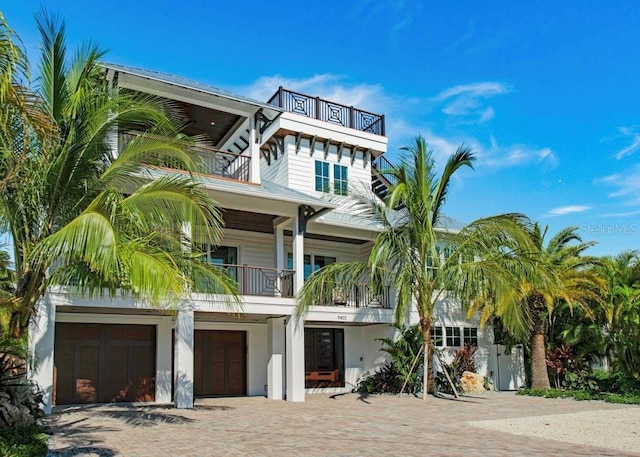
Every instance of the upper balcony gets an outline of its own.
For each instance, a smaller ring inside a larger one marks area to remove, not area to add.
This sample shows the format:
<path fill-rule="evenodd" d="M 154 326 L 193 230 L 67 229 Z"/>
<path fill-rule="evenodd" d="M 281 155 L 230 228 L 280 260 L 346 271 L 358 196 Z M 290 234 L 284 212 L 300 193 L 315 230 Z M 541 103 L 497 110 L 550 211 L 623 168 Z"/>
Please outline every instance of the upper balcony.
<path fill-rule="evenodd" d="M 201 161 L 203 175 L 220 177 L 237 181 L 250 182 L 250 163 L 251 157 L 247 155 L 234 153 L 200 145 L 189 146 L 193 152 Z M 119 147 L 122 149 L 140 134 L 137 132 L 120 133 Z M 174 169 L 181 169 L 178 165 L 166 162 L 165 166 Z"/>
<path fill-rule="evenodd" d="M 285 89 L 281 86 L 267 103 L 281 108 L 292 113 L 353 129 L 382 136 L 385 136 L 385 119 L 384 115 L 377 114 L 349 106 Z"/>
<path fill-rule="evenodd" d="M 228 264 L 219 264 L 218 266 L 237 283 L 240 294 L 246 296 L 295 298 L 294 289 L 294 280 L 295 270 L 246 265 Z M 359 308 L 363 307 L 391 309 L 393 304 L 390 286 L 385 286 L 378 294 L 371 290 L 368 284 L 360 283 L 354 283 L 349 287 L 335 288 L 328 288 L 322 296 L 317 297 L 316 305 Z"/>

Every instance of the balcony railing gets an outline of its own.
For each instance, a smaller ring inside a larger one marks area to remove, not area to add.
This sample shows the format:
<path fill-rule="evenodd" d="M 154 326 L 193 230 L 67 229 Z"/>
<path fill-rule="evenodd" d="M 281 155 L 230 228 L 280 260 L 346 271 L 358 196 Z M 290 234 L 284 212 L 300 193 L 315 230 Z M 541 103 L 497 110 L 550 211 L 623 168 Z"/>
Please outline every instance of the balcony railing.
<path fill-rule="evenodd" d="M 215 265 L 222 269 L 237 282 L 239 291 L 242 295 L 272 297 L 294 298 L 294 282 L 295 270 L 232 264 Z M 347 288 L 332 287 L 316 301 L 316 305 L 325 306 L 341 306 L 359 308 L 363 307 L 391 309 L 391 304 L 390 286 L 384 286 L 379 294 L 374 293 L 366 283 L 352 285 Z"/>
<path fill-rule="evenodd" d="M 295 270 L 271 268 L 246 265 L 225 264 L 218 266 L 223 269 L 237 282 L 239 291 L 243 295 L 292 298 L 294 289 L 293 285 Z"/>
<path fill-rule="evenodd" d="M 271 97 L 267 103 L 280 107 L 290 112 L 361 131 L 385 136 L 385 120 L 384 116 L 334 102 L 292 91 L 279 87 L 278 91 Z"/>
<path fill-rule="evenodd" d="M 329 290 L 318 300 L 317 305 L 326 306 L 341 306 L 361 308 L 362 307 L 391 309 L 391 305 L 390 286 L 386 286 L 382 287 L 381 293 L 376 294 L 370 288 L 368 284 L 355 284 L 347 288 L 334 287 Z"/>
<path fill-rule="evenodd" d="M 201 159 L 203 167 L 203 172 L 208 175 L 218 176 L 239 181 L 244 181 L 248 182 L 250 179 L 250 157 L 248 156 L 219 150 L 204 146 L 199 145 L 197 146 L 190 146 L 191 150 Z M 121 133 L 119 144 L 121 149 L 140 134 L 137 133 Z M 161 165 L 178 170 L 182 169 L 179 164 L 166 161 Z"/>

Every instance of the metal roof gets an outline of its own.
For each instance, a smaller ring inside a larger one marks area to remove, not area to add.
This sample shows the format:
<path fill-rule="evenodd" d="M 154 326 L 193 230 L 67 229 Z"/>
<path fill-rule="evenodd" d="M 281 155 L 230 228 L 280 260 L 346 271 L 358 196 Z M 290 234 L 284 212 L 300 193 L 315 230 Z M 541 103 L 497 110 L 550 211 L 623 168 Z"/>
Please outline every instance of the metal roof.
<path fill-rule="evenodd" d="M 107 69 L 111 69 L 115 71 L 137 76 L 176 86 L 193 90 L 215 96 L 226 98 L 235 101 L 252 105 L 259 108 L 269 109 L 278 112 L 284 112 L 285 110 L 276 106 L 259 101 L 212 86 L 191 80 L 187 78 L 166 73 L 134 67 L 111 63 L 101 62 L 100 65 Z"/>

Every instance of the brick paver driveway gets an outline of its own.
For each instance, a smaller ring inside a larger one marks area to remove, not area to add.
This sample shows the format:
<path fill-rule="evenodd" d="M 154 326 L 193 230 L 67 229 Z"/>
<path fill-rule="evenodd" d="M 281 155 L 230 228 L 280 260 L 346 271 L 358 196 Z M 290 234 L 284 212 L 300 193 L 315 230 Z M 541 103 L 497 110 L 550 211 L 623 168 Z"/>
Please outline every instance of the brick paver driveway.
<path fill-rule="evenodd" d="M 634 455 L 612 450 L 486 430 L 470 425 L 470 421 L 514 418 L 597 410 L 622 410 L 628 407 L 597 402 L 578 402 L 571 400 L 522 397 L 509 393 L 487 393 L 457 401 L 433 398 L 426 402 L 412 397 L 377 396 L 361 397 L 356 394 L 333 396 L 309 395 L 305 403 L 290 403 L 257 398 L 198 399 L 194 410 L 179 410 L 168 407 L 154 406 L 109 405 L 59 408 L 50 421 L 53 432 L 53 456 L 234 456 L 349 456 L 396 455 L 411 456 L 434 455 L 452 456 L 467 455 L 513 456 L 518 455 Z"/>

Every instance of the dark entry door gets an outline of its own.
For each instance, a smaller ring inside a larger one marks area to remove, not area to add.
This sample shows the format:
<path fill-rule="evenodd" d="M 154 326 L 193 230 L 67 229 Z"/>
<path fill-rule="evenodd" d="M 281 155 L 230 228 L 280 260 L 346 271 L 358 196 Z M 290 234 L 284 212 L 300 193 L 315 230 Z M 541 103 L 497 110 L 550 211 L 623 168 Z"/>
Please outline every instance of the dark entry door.
<path fill-rule="evenodd" d="M 225 331 L 195 330 L 195 352 L 194 356 L 195 374 L 194 394 L 197 396 L 246 395 L 246 331 Z"/>
<path fill-rule="evenodd" d="M 151 325 L 124 325 L 57 323 L 55 333 L 55 404 L 96 403 L 109 402 L 154 401 L 155 397 L 156 327 Z"/>

